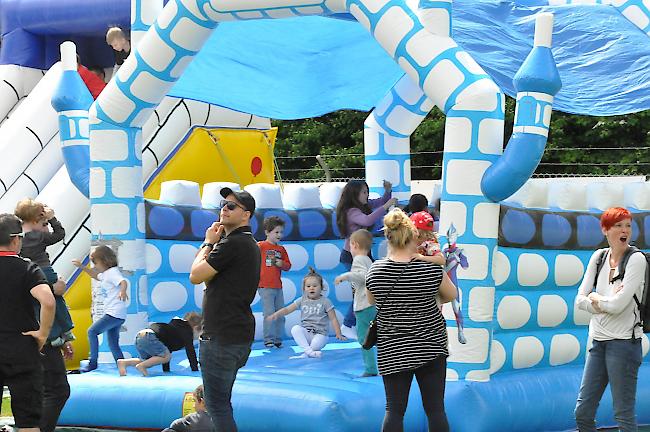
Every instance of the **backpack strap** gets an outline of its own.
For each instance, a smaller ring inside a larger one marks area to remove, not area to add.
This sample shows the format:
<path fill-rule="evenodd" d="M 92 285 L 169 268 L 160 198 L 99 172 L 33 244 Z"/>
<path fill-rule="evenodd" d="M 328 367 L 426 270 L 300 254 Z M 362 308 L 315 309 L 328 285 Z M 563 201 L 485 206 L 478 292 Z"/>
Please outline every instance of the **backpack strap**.
<path fill-rule="evenodd" d="M 592 292 L 595 292 L 596 290 L 598 276 L 605 262 L 605 258 L 609 249 L 604 249 L 601 253 L 596 262 L 596 273 L 595 273 L 593 285 Z"/>
<path fill-rule="evenodd" d="M 629 246 L 621 259 L 619 263 L 618 270 L 618 275 L 612 279 L 612 283 L 618 280 L 623 280 L 627 263 L 632 254 L 638 252 L 642 252 L 634 246 Z M 638 299 L 637 302 L 638 305 Z"/>
<path fill-rule="evenodd" d="M 633 246 L 629 246 L 621 259 L 619 263 L 618 270 L 618 275 L 613 278 L 611 282 L 614 282 L 618 280 L 623 280 L 627 263 L 632 255 L 637 252 L 642 252 L 637 247 Z M 636 339 L 634 331 L 636 327 L 643 326 L 641 319 L 639 322 L 634 324 L 632 330 L 632 337 L 631 339 L 634 343 Z M 641 312 L 641 303 L 638 298 L 636 294 L 633 294 L 633 299 L 637 305 L 637 309 Z M 636 310 L 634 313 L 636 318 Z"/>

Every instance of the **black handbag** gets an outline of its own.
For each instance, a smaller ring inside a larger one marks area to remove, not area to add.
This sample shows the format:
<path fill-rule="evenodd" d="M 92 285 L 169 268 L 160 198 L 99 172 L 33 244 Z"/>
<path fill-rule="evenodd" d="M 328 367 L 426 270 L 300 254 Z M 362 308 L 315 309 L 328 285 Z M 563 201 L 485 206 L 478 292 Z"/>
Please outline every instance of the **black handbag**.
<path fill-rule="evenodd" d="M 364 339 L 363 343 L 361 344 L 362 348 L 368 350 L 375 346 L 377 342 L 378 334 L 377 335 L 378 325 L 377 320 L 378 320 L 381 309 L 378 304 L 377 309 L 377 313 L 375 319 L 371 320 L 369 324 L 368 330 Z M 388 298 L 396 284 L 399 280 L 409 264 L 408 262 L 407 264 L 400 273 L 387 294 L 384 300 L 384 305 Z"/>

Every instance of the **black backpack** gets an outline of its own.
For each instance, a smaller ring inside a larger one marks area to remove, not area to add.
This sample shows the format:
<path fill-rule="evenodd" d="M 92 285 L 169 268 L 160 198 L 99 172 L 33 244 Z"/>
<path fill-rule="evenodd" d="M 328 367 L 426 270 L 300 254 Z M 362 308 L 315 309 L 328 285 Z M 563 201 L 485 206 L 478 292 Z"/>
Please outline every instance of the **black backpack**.
<path fill-rule="evenodd" d="M 618 270 L 618 275 L 612 279 L 612 282 L 623 279 L 626 265 L 631 255 L 638 252 L 643 254 L 646 260 L 646 267 L 644 285 L 641 299 L 639 299 L 635 293 L 633 297 L 636 303 L 640 313 L 640 322 L 634 326 L 642 327 L 644 333 L 650 333 L 650 254 L 641 250 L 634 246 L 630 246 L 623 256 L 619 263 Z M 598 276 L 604 264 L 604 260 L 608 250 L 607 248 L 600 255 L 596 263 L 596 274 L 593 285 L 595 289 Z"/>

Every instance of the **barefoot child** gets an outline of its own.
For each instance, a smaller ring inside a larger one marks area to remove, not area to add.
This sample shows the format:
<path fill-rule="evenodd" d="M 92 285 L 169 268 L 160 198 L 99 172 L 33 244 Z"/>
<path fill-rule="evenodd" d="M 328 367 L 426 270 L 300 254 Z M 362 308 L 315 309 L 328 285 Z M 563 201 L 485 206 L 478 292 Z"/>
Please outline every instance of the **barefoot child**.
<path fill-rule="evenodd" d="M 356 325 L 358 340 L 361 344 L 364 340 L 370 323 L 376 316 L 376 307 L 368 299 L 365 281 L 366 276 L 372 264 L 372 260 L 368 257 L 373 241 L 372 234 L 363 228 L 352 233 L 350 237 L 350 251 L 353 257 L 351 270 L 336 277 L 335 282 L 337 285 L 344 281 L 350 281 L 353 291 L 353 306 L 356 319 Z M 364 366 L 364 372 L 362 377 L 376 376 L 378 374 L 376 358 L 376 350 L 373 346 L 370 350 L 361 349 Z"/>
<path fill-rule="evenodd" d="M 138 332 L 135 339 L 135 345 L 140 357 L 134 358 L 117 360 L 119 374 L 124 377 L 127 373 L 127 367 L 134 365 L 143 376 L 148 376 L 148 368 L 162 363 L 163 372 L 170 372 L 169 362 L 171 358 L 171 352 L 184 348 L 192 371 L 198 371 L 198 363 L 193 343 L 198 338 L 201 328 L 201 315 L 195 312 L 188 312 L 183 319 L 174 318 L 168 323 L 152 323 L 149 327 Z"/>
<path fill-rule="evenodd" d="M 301 309 L 301 324 L 293 326 L 291 333 L 297 344 L 304 349 L 304 353 L 296 357 L 303 358 L 309 357 L 318 358 L 322 355 L 321 349 L 328 343 L 328 319 L 334 329 L 336 338 L 340 340 L 347 340 L 341 333 L 340 325 L 337 319 L 333 305 L 329 299 L 322 296 L 323 284 L 322 276 L 310 268 L 309 273 L 303 278 L 302 296 L 289 305 L 270 315 L 267 319 L 272 321 L 293 312 L 299 308 Z"/>
<path fill-rule="evenodd" d="M 88 335 L 90 346 L 90 356 L 88 366 L 79 369 L 83 373 L 98 369 L 98 351 L 99 347 L 98 338 L 99 334 L 105 333 L 111 353 L 116 361 L 124 358 L 123 354 L 119 345 L 119 335 L 122 324 L 125 323 L 128 297 L 127 290 L 127 281 L 118 269 L 117 256 L 111 248 L 105 245 L 99 245 L 90 253 L 90 260 L 95 266 L 90 268 L 83 266 L 79 260 L 72 260 L 73 264 L 100 282 L 100 290 L 106 293 L 104 316 L 94 322 L 88 330 Z"/>
<path fill-rule="evenodd" d="M 20 256 L 27 258 L 38 265 L 45 275 L 48 283 L 52 287 L 56 303 L 56 309 L 54 321 L 48 341 L 51 346 L 56 347 L 62 346 L 66 343 L 75 339 L 72 330 L 74 326 L 65 301 L 62 296 L 67 288 L 65 282 L 59 278 L 57 274 L 52 268 L 46 248 L 63 240 L 65 236 L 65 231 L 62 225 L 56 218 L 53 210 L 41 203 L 29 198 L 25 198 L 17 203 L 15 215 L 23 220 L 23 229 L 25 234 Z"/>
<path fill-rule="evenodd" d="M 284 232 L 285 223 L 279 216 L 272 216 L 264 219 L 263 225 L 267 240 L 258 242 L 261 255 L 261 267 L 258 291 L 262 304 L 264 318 L 266 318 L 284 306 L 283 288 L 281 278 L 281 272 L 290 270 L 291 264 L 286 249 L 279 244 Z M 281 317 L 274 322 L 265 319 L 263 323 L 264 346 L 268 348 L 274 347 L 281 348 L 285 318 Z"/>

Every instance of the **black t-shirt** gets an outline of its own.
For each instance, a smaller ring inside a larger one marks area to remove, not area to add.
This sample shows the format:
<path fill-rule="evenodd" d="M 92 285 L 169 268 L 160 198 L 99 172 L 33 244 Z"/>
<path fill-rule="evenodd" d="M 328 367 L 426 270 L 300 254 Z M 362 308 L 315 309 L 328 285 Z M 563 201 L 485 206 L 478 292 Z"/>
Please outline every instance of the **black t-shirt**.
<path fill-rule="evenodd" d="M 218 272 L 207 284 L 203 301 L 203 335 L 215 339 L 220 343 L 231 344 L 253 343 L 255 330 L 255 322 L 250 306 L 255 296 L 259 281 L 261 260 L 259 248 L 249 226 L 238 228 L 225 237 L 221 239 L 207 258 L 207 262 Z"/>
<path fill-rule="evenodd" d="M 15 256 L 0 256 L 0 317 L 0 363 L 27 362 L 39 362 L 39 354 L 36 342 L 31 336 L 23 336 L 22 332 L 40 329 L 38 319 L 34 311 L 35 300 L 30 292 L 36 285 L 47 284 L 45 276 L 37 265 L 25 259 Z"/>
<path fill-rule="evenodd" d="M 130 54 L 130 49 L 129 51 L 125 51 L 123 50 L 119 51 L 113 50 L 114 55 L 115 59 L 115 63 L 119 66 L 123 64 Z"/>
<path fill-rule="evenodd" d="M 168 323 L 152 323 L 149 327 L 156 335 L 161 342 L 168 348 L 170 352 L 176 351 L 185 348 L 191 369 L 198 372 L 198 363 L 196 354 L 193 343 L 194 338 L 192 328 L 188 322 L 182 319 L 174 318 Z M 164 371 L 169 371 L 169 362 L 162 365 Z"/>

